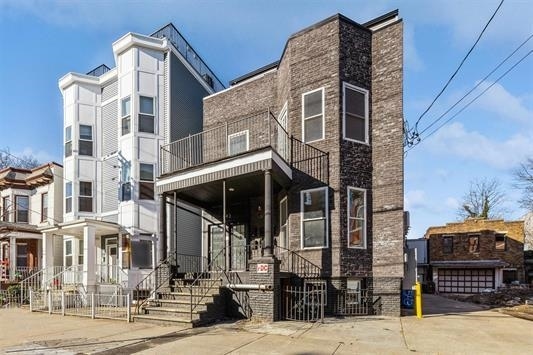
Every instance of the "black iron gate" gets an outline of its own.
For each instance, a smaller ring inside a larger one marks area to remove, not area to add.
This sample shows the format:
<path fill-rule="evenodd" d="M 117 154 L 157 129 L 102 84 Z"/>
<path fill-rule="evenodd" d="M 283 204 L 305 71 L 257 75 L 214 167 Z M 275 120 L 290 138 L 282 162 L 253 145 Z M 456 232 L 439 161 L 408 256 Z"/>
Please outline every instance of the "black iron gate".
<path fill-rule="evenodd" d="M 282 319 L 307 322 L 312 322 L 323 321 L 324 317 L 324 311 L 327 300 L 326 297 L 326 282 L 313 282 L 311 283 L 306 283 L 302 286 L 287 286 L 282 289 L 281 310 L 280 314 Z"/>

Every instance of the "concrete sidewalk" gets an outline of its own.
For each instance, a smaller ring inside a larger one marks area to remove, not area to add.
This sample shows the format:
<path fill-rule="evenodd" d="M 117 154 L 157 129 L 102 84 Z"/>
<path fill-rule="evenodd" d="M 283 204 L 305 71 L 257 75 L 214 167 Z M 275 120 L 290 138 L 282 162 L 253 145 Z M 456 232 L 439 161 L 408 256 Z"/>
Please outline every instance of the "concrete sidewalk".
<path fill-rule="evenodd" d="M 373 317 L 360 317 L 341 319 L 328 319 L 323 323 L 316 324 L 292 322 L 260 323 L 249 321 L 221 324 L 209 327 L 190 329 L 106 320 L 100 320 L 36 313 L 20 309 L 0 310 L 0 351 L 9 354 L 77 354 L 81 353 L 124 354 L 138 353 L 149 354 L 349 354 L 370 353 L 403 354 L 415 352 L 425 353 L 530 354 L 533 347 L 533 323 L 526 320 L 514 318 L 492 310 L 482 309 L 478 306 L 445 299 L 437 296 L 426 296 L 425 301 L 429 315 L 422 319 L 411 316 L 399 318 Z"/>

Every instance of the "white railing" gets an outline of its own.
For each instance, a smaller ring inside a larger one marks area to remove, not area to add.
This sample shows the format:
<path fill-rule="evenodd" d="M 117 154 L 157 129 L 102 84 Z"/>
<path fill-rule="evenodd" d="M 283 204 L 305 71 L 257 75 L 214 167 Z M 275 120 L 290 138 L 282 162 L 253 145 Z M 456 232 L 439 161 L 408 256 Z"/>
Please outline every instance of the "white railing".
<path fill-rule="evenodd" d="M 117 265 L 97 264 L 96 267 L 96 284 L 114 284 L 119 285 L 122 287 L 127 287 L 128 283 L 128 275 L 121 267 Z"/>
<path fill-rule="evenodd" d="M 56 275 L 60 274 L 64 270 L 64 266 L 49 266 L 51 267 L 46 267 L 22 280 L 20 283 L 21 298 L 21 302 L 24 303 L 28 300 L 29 294 L 29 290 L 38 291 L 47 287 L 45 286 L 50 284 Z"/>
<path fill-rule="evenodd" d="M 120 294 L 83 294 L 78 292 L 52 291 L 34 291 L 30 290 L 30 311 L 34 312 L 38 311 L 45 312 L 52 314 L 70 315 L 94 318 L 101 318 L 131 321 L 131 296 L 129 293 L 124 295 Z"/>

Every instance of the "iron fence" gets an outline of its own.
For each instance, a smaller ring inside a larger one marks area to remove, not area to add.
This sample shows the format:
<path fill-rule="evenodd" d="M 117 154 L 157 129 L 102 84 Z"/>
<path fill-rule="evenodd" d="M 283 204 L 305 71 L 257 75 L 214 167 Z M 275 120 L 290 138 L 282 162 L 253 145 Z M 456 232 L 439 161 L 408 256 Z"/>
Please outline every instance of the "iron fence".
<path fill-rule="evenodd" d="M 37 292 L 30 290 L 30 311 L 36 311 L 47 312 L 50 314 L 56 314 L 89 317 L 94 319 L 99 318 L 123 320 L 130 321 L 131 317 L 131 298 L 129 293 L 124 295 L 120 294 L 87 294 L 79 292 L 65 292 L 47 291 Z"/>
<path fill-rule="evenodd" d="M 177 271 L 180 273 L 197 273 L 202 272 L 207 265 L 208 261 L 207 257 L 199 255 L 181 254 L 177 253 L 176 256 Z"/>
<path fill-rule="evenodd" d="M 347 316 L 354 315 L 367 315 L 372 314 L 372 300 L 369 296 L 368 290 L 358 289 L 340 289 L 336 291 L 336 301 L 334 307 L 334 313 L 337 315 Z"/>
<path fill-rule="evenodd" d="M 317 283 L 307 284 L 303 286 L 288 286 L 282 289 L 281 310 L 280 314 L 282 319 L 289 320 L 307 322 L 312 322 L 323 321 L 324 317 L 324 312 L 327 300 L 326 299 L 326 285 L 324 281 L 323 283 Z"/>
<path fill-rule="evenodd" d="M 15 308 L 20 306 L 20 296 L 19 292 L 12 289 L 7 289 L 9 290 L 0 290 L 0 308 Z"/>

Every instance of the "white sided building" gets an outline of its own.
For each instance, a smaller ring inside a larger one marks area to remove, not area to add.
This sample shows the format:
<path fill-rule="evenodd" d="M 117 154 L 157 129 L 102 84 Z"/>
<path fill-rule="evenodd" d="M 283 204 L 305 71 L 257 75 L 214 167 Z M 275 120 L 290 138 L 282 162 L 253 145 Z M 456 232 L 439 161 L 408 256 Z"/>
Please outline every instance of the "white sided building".
<path fill-rule="evenodd" d="M 159 173 L 159 152 L 162 145 L 202 130 L 202 98 L 224 88 L 220 82 L 173 25 L 169 24 L 150 36 L 128 33 L 112 44 L 116 67 L 111 69 L 103 65 L 86 74 L 68 73 L 59 80 L 59 87 L 63 96 L 64 118 L 64 184 L 63 223 L 42 230 L 44 243 L 51 243 L 56 234 L 63 237 L 63 265 L 73 272 L 78 272 L 87 292 L 98 291 L 99 285 L 119 283 L 124 287 L 132 288 L 150 271 L 165 252 L 157 250 L 166 244 L 158 243 L 160 197 L 154 193 L 154 182 Z M 48 253 L 43 257 L 44 264 L 51 263 L 55 256 Z"/>

